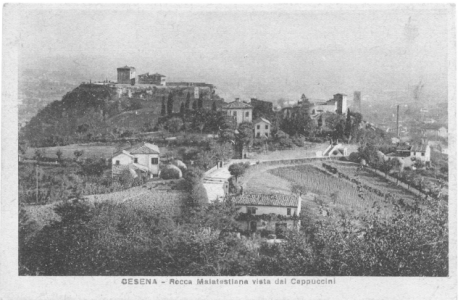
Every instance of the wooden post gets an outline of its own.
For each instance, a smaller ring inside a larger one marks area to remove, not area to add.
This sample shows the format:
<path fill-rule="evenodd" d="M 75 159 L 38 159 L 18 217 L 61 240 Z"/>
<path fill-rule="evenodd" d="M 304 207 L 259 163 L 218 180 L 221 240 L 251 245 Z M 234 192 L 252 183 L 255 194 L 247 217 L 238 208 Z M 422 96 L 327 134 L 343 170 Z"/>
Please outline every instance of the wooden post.
<path fill-rule="evenodd" d="M 38 164 L 37 162 L 36 169 L 36 202 L 38 205 Z"/>

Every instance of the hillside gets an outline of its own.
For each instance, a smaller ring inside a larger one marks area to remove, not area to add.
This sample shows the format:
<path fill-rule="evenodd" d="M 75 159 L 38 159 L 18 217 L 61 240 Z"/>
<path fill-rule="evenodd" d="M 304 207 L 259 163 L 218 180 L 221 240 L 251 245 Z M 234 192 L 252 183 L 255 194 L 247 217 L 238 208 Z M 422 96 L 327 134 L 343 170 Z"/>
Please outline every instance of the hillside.
<path fill-rule="evenodd" d="M 116 134 L 122 134 L 127 131 L 134 132 L 142 131 L 153 128 L 156 124 L 161 112 L 161 107 L 163 99 L 167 100 L 169 93 L 173 93 L 173 113 L 179 113 L 181 104 L 186 102 L 189 90 L 185 89 L 167 88 L 153 89 L 152 93 L 148 94 L 142 91 L 134 93 L 130 96 L 117 94 L 116 88 L 104 85 L 88 84 L 82 84 L 64 96 L 61 101 L 54 101 L 38 112 L 20 132 L 20 138 L 29 142 L 30 145 L 35 147 L 63 145 L 75 142 L 89 141 L 95 138 L 103 138 L 112 137 Z M 216 95 L 204 95 L 203 108 L 211 109 L 213 101 L 219 109 L 224 102 Z M 190 96 L 190 106 L 196 101 Z"/>

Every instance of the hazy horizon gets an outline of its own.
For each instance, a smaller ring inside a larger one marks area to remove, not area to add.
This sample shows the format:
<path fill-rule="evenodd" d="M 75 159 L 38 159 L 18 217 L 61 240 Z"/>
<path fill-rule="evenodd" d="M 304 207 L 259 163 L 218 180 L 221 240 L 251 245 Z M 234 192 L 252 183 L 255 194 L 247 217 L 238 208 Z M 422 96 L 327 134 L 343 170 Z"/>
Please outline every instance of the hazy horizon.
<path fill-rule="evenodd" d="M 72 72 L 81 72 L 93 80 L 116 79 L 116 68 L 125 65 L 136 66 L 137 74 L 158 72 L 166 75 L 169 81 L 203 81 L 217 85 L 217 93 L 226 99 L 255 97 L 272 101 L 280 98 L 298 99 L 303 93 L 311 98 L 329 99 L 336 92 L 352 94 L 356 89 L 369 96 L 388 91 L 406 92 L 409 87 L 422 81 L 424 85 L 423 96 L 426 101 L 446 101 L 447 89 L 447 6 L 400 5 L 388 6 L 372 6 L 364 10 L 362 6 L 334 5 L 310 6 L 282 5 L 248 6 L 239 5 L 223 6 L 172 5 L 152 6 L 124 6 L 96 5 L 85 9 L 81 6 L 40 6 L 24 5 L 20 22 L 20 70 L 32 67 L 62 68 Z"/>

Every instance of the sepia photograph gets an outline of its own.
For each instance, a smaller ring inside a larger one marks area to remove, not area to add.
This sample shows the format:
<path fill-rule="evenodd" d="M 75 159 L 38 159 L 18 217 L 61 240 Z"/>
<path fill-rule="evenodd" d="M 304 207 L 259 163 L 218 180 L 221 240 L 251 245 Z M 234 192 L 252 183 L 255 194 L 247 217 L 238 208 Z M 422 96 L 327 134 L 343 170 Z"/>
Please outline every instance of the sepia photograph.
<path fill-rule="evenodd" d="M 456 65 L 455 5 L 372 5 L 200 5 L 16 4 L 3 6 L 2 178 L 10 177 L 3 182 L 2 215 L 14 216 L 8 235 L 18 244 L 13 253 L 16 280 L 65 280 L 103 277 L 116 282 L 114 289 L 131 285 L 204 286 L 239 286 L 332 287 L 345 280 L 434 279 L 437 287 L 447 283 L 457 297 L 456 242 Z M 425 294 L 431 299 L 439 299 L 439 294 Z M 270 297 L 282 299 L 281 292 Z M 116 299 L 102 295 L 97 299 Z"/>

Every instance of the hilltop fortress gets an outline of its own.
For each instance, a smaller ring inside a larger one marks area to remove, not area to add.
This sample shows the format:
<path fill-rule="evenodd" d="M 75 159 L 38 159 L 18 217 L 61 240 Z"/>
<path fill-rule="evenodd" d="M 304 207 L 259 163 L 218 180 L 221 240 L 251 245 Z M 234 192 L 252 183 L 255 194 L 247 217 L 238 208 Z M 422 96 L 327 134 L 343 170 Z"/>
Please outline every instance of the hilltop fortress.
<path fill-rule="evenodd" d="M 115 88 L 118 95 L 118 97 L 126 96 L 131 98 L 134 93 L 141 94 L 146 93 L 152 95 L 154 90 L 163 89 L 175 89 L 186 90 L 191 93 L 194 99 L 198 99 L 202 97 L 210 99 L 215 92 L 216 87 L 212 84 L 201 82 L 167 82 L 166 77 L 167 76 L 157 73 L 152 74 L 148 73 L 137 75 L 135 67 L 130 66 L 126 66 L 117 68 L 117 83 L 109 82 L 103 82 L 103 84 L 108 84 Z"/>
<path fill-rule="evenodd" d="M 137 75 L 135 67 L 125 65 L 127 66 L 117 68 L 117 81 L 115 82 L 107 80 L 99 82 L 90 82 L 91 84 L 108 86 L 117 94 L 118 98 L 132 98 L 134 97 L 147 99 L 154 95 L 162 94 L 163 95 L 172 90 L 180 92 L 178 94 L 189 93 L 193 99 L 197 99 L 202 98 L 208 100 L 212 100 L 217 86 L 203 82 L 167 82 L 166 76 L 158 73 L 151 74 L 148 72 L 144 74 Z"/>

